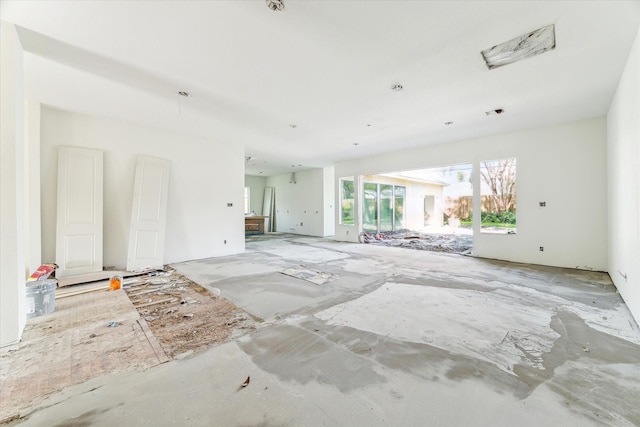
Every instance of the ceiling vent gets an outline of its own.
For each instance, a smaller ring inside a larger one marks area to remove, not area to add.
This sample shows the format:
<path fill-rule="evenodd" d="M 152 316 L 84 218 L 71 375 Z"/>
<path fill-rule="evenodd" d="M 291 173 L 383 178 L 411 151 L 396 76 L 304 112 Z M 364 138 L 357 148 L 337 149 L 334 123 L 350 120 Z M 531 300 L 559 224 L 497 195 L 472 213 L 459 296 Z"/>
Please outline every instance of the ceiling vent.
<path fill-rule="evenodd" d="M 492 69 L 509 64 L 555 49 L 556 46 L 554 25 L 547 26 L 484 50 L 481 53 L 488 68 Z"/>
<path fill-rule="evenodd" d="M 266 0 L 266 4 L 268 8 L 274 11 L 283 11 L 284 9 L 284 0 Z"/>

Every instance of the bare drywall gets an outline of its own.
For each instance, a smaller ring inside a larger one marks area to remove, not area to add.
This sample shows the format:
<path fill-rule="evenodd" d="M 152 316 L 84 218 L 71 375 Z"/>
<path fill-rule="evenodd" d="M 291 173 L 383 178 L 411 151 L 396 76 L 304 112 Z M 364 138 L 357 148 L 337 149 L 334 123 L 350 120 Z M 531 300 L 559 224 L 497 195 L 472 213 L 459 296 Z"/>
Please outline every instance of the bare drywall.
<path fill-rule="evenodd" d="M 335 223 L 334 219 L 335 215 L 335 189 L 334 180 L 335 170 L 333 166 L 323 167 L 323 207 L 324 211 L 323 215 L 324 229 L 323 236 L 333 236 L 335 233 Z"/>
<path fill-rule="evenodd" d="M 167 263 L 232 254 L 244 251 L 243 201 L 244 169 L 243 147 L 201 139 L 106 119 L 65 112 L 44 107 L 41 116 L 42 125 L 41 134 L 42 243 L 43 259 L 55 259 L 55 225 L 57 149 L 60 145 L 104 150 L 104 265 L 124 268 L 126 264 L 136 155 L 141 154 L 168 159 L 171 163 L 167 218 L 167 229 L 164 259 Z"/>
<path fill-rule="evenodd" d="M 24 120 L 23 73 L 23 52 L 14 24 L 0 22 L 0 107 L 2 118 L 0 122 L 0 347 L 19 341 L 26 322 L 25 295 L 25 282 L 28 273 L 25 257 L 25 208 L 24 199 L 25 195 L 24 176 Z"/>
<path fill-rule="evenodd" d="M 41 106 L 39 102 L 31 101 L 26 101 L 25 106 L 25 160 L 24 165 L 25 171 L 25 219 L 28 225 L 25 229 L 26 234 L 25 241 L 27 247 L 25 253 L 29 273 L 35 271 L 42 263 L 41 256 L 42 252 L 41 247 L 41 210 L 40 199 L 41 195 L 40 190 L 40 130 L 41 126 L 40 119 Z"/>
<path fill-rule="evenodd" d="M 486 137 L 344 162 L 336 164 L 336 177 L 373 174 L 465 163 L 471 163 L 474 168 L 474 182 L 479 182 L 478 168 L 481 161 L 517 157 L 518 230 L 516 235 L 494 235 L 479 232 L 479 224 L 474 224 L 474 256 L 538 264 L 605 271 L 607 263 L 606 160 L 606 125 L 604 117 L 554 126 Z M 340 225 L 336 222 L 336 240 L 357 241 L 353 227 Z M 474 187 L 474 198 L 479 199 L 479 185 Z M 544 201 L 547 207 L 538 206 Z M 479 212 L 474 212 L 474 217 L 479 216 Z"/>
<path fill-rule="evenodd" d="M 633 46 L 607 117 L 608 198 L 608 226 L 609 242 L 608 272 L 638 323 L 640 323 L 640 149 L 640 30 Z"/>
<path fill-rule="evenodd" d="M 285 174 L 268 177 L 266 183 L 266 187 L 275 187 L 276 231 L 315 236 L 331 236 L 333 232 L 330 227 L 325 227 L 325 215 L 334 216 L 334 205 L 333 182 L 331 178 L 329 187 L 325 189 L 325 170 L 319 168 L 296 172 L 294 181 L 290 174 Z M 333 176 L 333 169 L 329 168 L 326 173 Z"/>
<path fill-rule="evenodd" d="M 251 212 L 257 215 L 263 215 L 264 190 L 266 186 L 266 177 L 262 177 L 247 175 L 245 175 L 245 187 L 250 187 L 250 208 Z"/>

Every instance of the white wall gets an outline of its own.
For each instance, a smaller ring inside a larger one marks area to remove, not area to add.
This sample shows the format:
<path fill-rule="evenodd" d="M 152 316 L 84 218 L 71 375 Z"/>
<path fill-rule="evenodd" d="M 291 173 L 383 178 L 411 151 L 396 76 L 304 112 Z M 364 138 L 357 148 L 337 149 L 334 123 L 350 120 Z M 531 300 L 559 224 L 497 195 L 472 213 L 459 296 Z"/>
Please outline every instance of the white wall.
<path fill-rule="evenodd" d="M 297 172 L 295 173 L 296 183 L 290 183 L 291 174 L 285 174 L 268 177 L 266 181 L 266 187 L 275 187 L 275 217 L 276 231 L 314 236 L 328 236 L 334 234 L 330 228 L 325 229 L 325 213 L 333 219 L 335 198 L 333 191 L 334 186 L 332 178 L 330 188 L 325 189 L 325 174 L 332 174 L 332 167 L 326 172 L 320 168 Z"/>
<path fill-rule="evenodd" d="M 25 103 L 25 127 L 25 154 L 24 164 L 25 186 L 25 218 L 27 225 L 25 229 L 26 234 L 25 239 L 25 249 L 26 261 L 29 272 L 33 272 L 42 264 L 41 259 L 41 236 L 40 171 L 40 132 L 41 124 L 40 120 L 41 106 L 38 102 L 29 101 Z"/>
<path fill-rule="evenodd" d="M 41 115 L 41 140 L 42 242 L 43 260 L 47 262 L 55 259 L 57 152 L 59 146 L 85 147 L 104 151 L 104 265 L 124 268 L 126 264 L 136 155 L 141 154 L 168 159 L 171 163 L 164 262 L 168 263 L 244 252 L 244 222 L 243 207 L 244 161 L 243 147 L 211 141 L 105 119 L 43 108 Z"/>
<path fill-rule="evenodd" d="M 23 51 L 14 25 L 0 21 L 0 205 L 0 346 L 8 345 L 19 341 L 26 322 L 25 295 L 25 280 L 28 276 L 25 255 L 25 220 L 24 153 L 25 149 L 24 132 L 23 63 Z"/>
<path fill-rule="evenodd" d="M 607 117 L 608 178 L 609 248 L 608 271 L 616 286 L 638 323 L 640 323 L 640 170 L 640 31 L 636 38 Z"/>
<path fill-rule="evenodd" d="M 250 188 L 250 207 L 251 211 L 257 215 L 263 215 L 264 190 L 266 186 L 266 177 L 262 177 L 256 176 L 245 175 L 245 186 Z"/>
<path fill-rule="evenodd" d="M 333 166 L 323 168 L 323 205 L 324 211 L 323 215 L 324 219 L 324 230 L 323 237 L 335 235 L 335 200 L 336 196 L 335 189 L 335 170 Z"/>
<path fill-rule="evenodd" d="M 518 199 L 517 212 L 518 230 L 516 235 L 496 235 L 480 233 L 479 224 L 474 224 L 474 256 L 529 263 L 605 271 L 607 267 L 606 130 L 604 117 L 555 126 L 486 137 L 344 162 L 336 164 L 336 177 L 373 174 L 465 163 L 474 165 L 474 182 L 479 184 L 479 161 L 517 157 L 517 187 Z M 357 241 L 353 227 L 336 225 L 336 240 Z M 473 195 L 479 202 L 479 186 L 475 186 Z M 538 206 L 539 201 L 546 201 L 546 209 Z M 479 209 L 473 217 L 480 217 Z M 539 251 L 540 246 L 544 247 L 544 252 Z"/>

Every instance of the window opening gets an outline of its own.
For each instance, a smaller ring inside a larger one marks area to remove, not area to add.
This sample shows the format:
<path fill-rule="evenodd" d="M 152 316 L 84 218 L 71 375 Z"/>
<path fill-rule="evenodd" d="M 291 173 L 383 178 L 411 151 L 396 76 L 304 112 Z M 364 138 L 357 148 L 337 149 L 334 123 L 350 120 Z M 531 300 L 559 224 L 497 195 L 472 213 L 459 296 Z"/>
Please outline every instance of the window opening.
<path fill-rule="evenodd" d="M 481 233 L 516 234 L 516 158 L 507 158 L 507 159 L 484 161 L 480 163 L 481 187 Z"/>

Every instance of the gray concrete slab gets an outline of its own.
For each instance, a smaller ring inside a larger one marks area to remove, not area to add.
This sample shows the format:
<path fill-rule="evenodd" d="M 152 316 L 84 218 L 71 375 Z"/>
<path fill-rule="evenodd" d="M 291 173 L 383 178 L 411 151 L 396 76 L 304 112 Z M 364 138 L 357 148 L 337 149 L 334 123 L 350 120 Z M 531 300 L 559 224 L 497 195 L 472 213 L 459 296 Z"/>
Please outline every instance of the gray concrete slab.
<path fill-rule="evenodd" d="M 179 264 L 173 267 L 205 286 L 217 288 L 225 296 L 263 320 L 255 332 L 215 348 L 135 374 L 100 377 L 51 397 L 22 422 L 26 426 L 188 425 L 193 426 L 425 426 L 525 426 L 558 425 L 567 426 L 640 425 L 640 331 L 606 274 L 483 260 L 463 256 L 334 242 L 324 239 L 305 238 L 255 241 L 247 244 L 248 254 Z M 279 273 L 282 269 L 303 263 L 340 277 L 321 286 Z M 247 387 L 240 386 L 248 375 L 252 379 Z"/>

